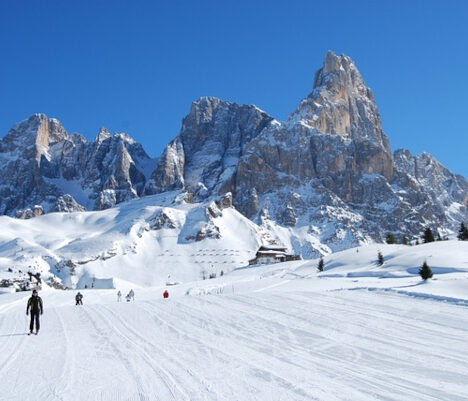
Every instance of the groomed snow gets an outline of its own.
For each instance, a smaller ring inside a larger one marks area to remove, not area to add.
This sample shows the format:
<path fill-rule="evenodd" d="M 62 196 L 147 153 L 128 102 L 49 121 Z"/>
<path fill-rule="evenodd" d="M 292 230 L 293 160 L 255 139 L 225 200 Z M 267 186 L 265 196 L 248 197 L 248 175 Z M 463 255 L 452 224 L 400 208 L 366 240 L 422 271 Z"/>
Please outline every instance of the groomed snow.
<path fill-rule="evenodd" d="M 27 337 L 26 293 L 0 294 L 0 400 L 335 400 L 468 400 L 468 371 L 466 367 L 468 324 L 468 243 L 449 241 L 411 247 L 380 245 L 371 245 L 334 254 L 325 258 L 325 271 L 317 274 L 315 261 L 300 261 L 259 267 L 241 268 L 216 279 L 190 282 L 168 287 L 170 299 L 161 298 L 165 287 L 136 288 L 136 301 L 117 303 L 116 290 L 84 290 L 84 307 L 73 306 L 74 291 L 42 290 L 45 309 L 40 336 Z M 423 284 L 415 271 L 425 259 L 433 269 L 435 278 Z M 133 284 L 117 280 L 118 286 L 125 294 Z M 386 260 L 382 267 L 376 265 L 377 253 L 380 249 Z"/>

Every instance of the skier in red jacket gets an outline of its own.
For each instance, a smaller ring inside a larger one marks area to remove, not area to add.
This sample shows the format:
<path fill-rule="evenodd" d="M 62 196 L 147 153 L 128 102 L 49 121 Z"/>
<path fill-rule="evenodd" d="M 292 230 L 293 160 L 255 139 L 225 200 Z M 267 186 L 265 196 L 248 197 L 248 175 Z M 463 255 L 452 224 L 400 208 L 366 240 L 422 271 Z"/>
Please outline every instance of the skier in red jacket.
<path fill-rule="evenodd" d="M 167 290 L 165 290 L 163 294 L 164 299 L 165 298 L 168 298 L 169 296 L 169 294 Z"/>

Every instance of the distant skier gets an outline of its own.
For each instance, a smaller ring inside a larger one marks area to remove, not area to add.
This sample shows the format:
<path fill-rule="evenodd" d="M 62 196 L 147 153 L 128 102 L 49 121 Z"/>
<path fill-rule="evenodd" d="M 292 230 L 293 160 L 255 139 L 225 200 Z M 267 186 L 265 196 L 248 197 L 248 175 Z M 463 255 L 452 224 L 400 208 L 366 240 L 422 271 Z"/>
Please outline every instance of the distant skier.
<path fill-rule="evenodd" d="M 134 301 L 134 297 L 135 295 L 133 289 L 131 289 L 129 293 L 128 294 L 128 295 L 132 301 Z"/>
<path fill-rule="evenodd" d="M 76 305 L 83 305 L 82 298 L 83 300 L 83 295 L 79 292 L 78 292 L 75 297 Z"/>
<path fill-rule="evenodd" d="M 127 294 L 126 297 L 126 301 L 129 302 L 130 302 L 131 298 L 129 294 Z"/>
<path fill-rule="evenodd" d="M 40 320 L 39 316 L 43 314 L 43 304 L 42 299 L 38 296 L 38 292 L 34 289 L 31 296 L 27 302 L 27 306 L 26 315 L 28 315 L 31 310 L 30 331 L 28 335 L 33 333 L 34 325 L 35 322 L 36 331 L 35 334 L 37 335 L 39 331 L 40 327 Z"/>
<path fill-rule="evenodd" d="M 117 301 L 120 302 L 121 302 L 122 294 L 120 290 L 119 290 L 117 294 Z"/>
<path fill-rule="evenodd" d="M 168 298 L 169 297 L 169 293 L 166 289 L 163 294 L 164 299 L 165 298 Z"/>

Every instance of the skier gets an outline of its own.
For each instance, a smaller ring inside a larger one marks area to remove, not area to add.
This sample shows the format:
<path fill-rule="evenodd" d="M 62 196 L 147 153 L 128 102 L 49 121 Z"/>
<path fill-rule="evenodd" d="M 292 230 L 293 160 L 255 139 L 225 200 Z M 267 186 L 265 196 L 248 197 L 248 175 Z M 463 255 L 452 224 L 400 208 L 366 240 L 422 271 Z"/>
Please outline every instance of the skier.
<path fill-rule="evenodd" d="M 133 289 L 131 289 L 128 295 L 131 299 L 133 302 L 134 300 L 134 293 Z"/>
<path fill-rule="evenodd" d="M 119 290 L 117 294 L 117 301 L 120 302 L 121 302 L 121 300 L 122 294 L 120 290 Z"/>
<path fill-rule="evenodd" d="M 42 300 L 38 295 L 37 289 L 34 289 L 31 296 L 28 301 L 27 306 L 26 315 L 28 315 L 31 310 L 30 331 L 29 335 L 33 333 L 34 324 L 35 322 L 36 330 L 35 334 L 37 335 L 39 331 L 40 327 L 40 321 L 39 314 L 42 315 L 43 313 L 43 304 Z"/>
<path fill-rule="evenodd" d="M 82 298 L 83 300 L 83 296 L 79 291 L 75 297 L 76 303 L 76 305 L 83 305 Z"/>
<path fill-rule="evenodd" d="M 164 299 L 165 298 L 168 298 L 169 296 L 169 294 L 167 290 L 165 290 L 163 294 Z"/>
<path fill-rule="evenodd" d="M 130 302 L 131 298 L 129 294 L 127 294 L 126 297 L 126 301 L 129 302 Z"/>

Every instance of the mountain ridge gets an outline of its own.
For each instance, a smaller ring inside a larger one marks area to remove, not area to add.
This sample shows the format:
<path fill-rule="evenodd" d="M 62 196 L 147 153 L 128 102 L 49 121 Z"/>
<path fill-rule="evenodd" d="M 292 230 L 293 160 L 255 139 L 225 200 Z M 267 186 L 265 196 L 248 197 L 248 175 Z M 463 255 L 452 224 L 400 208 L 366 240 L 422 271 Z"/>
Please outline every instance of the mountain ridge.
<path fill-rule="evenodd" d="M 0 213 L 30 217 L 41 212 L 23 213 L 39 204 L 45 212 L 56 211 L 102 210 L 131 199 L 177 190 L 189 192 L 197 202 L 232 192 L 234 206 L 254 222 L 269 229 L 277 239 L 307 257 L 373 241 L 383 241 L 387 232 L 415 238 L 425 225 L 433 226 L 443 236 L 452 233 L 461 220 L 467 220 L 468 184 L 463 177 L 452 173 L 433 158 L 425 154 L 414 156 L 407 150 L 391 150 L 390 141 L 382 129 L 380 116 L 373 94 L 350 57 L 328 51 L 322 67 L 315 74 L 313 90 L 282 123 L 256 106 L 239 104 L 207 96 L 193 102 L 179 133 L 166 147 L 159 158 L 150 158 L 141 145 L 124 133 L 112 135 L 103 127 L 90 143 L 80 134 L 68 134 L 58 120 L 37 114 L 15 125 L 0 142 L 0 169 L 4 178 L 0 179 Z"/>

